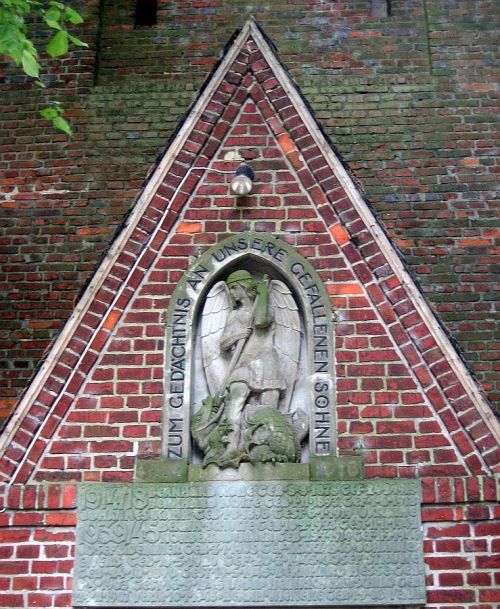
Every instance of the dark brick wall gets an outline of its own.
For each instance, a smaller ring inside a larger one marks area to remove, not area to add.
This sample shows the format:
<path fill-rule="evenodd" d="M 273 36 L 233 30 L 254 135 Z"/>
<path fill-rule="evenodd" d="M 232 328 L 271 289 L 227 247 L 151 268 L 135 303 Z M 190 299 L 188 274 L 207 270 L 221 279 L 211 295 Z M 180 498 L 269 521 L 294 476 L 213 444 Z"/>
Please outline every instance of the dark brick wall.
<path fill-rule="evenodd" d="M 149 170 L 218 58 L 229 37 L 251 13 L 260 21 L 326 131 L 353 172 L 392 238 L 398 244 L 415 275 L 492 401 L 498 401 L 498 318 L 495 289 L 498 278 L 498 214 L 493 203 L 497 162 L 495 154 L 494 25 L 499 12 L 493 1 L 437 0 L 392 1 L 392 16 L 381 19 L 371 17 L 371 1 L 335 2 L 314 1 L 258 3 L 238 1 L 160 2 L 157 27 L 133 29 L 134 2 L 127 0 L 85 2 L 86 25 L 83 35 L 91 48 L 74 52 L 71 58 L 51 64 L 48 90 L 39 92 L 7 66 L 0 89 L 5 100 L 0 143 L 3 216 L 0 243 L 6 255 L 0 279 L 2 293 L 0 349 L 2 411 L 5 416 L 25 386 L 48 345 L 71 312 L 78 295 L 135 198 Z M 71 142 L 37 119 L 34 112 L 47 98 L 65 102 L 76 133 Z"/>
<path fill-rule="evenodd" d="M 159 456 L 164 389 L 165 313 L 171 294 L 193 258 L 225 237 L 246 230 L 268 231 L 280 237 L 308 259 L 322 279 L 337 316 L 335 327 L 336 410 L 339 454 L 362 454 L 365 477 L 420 478 L 422 486 L 422 514 L 428 609 L 493 609 L 498 601 L 498 490 L 491 472 L 498 465 L 494 438 L 406 291 L 340 185 L 263 58 L 249 42 L 234 66 L 249 65 L 249 71 L 232 69 L 192 129 L 179 155 L 144 209 L 141 220 L 128 237 L 45 382 L 33 395 L 0 460 L 0 477 L 8 484 L 0 498 L 0 606 L 5 607 L 70 607 L 76 518 L 75 492 L 78 482 L 132 482 L 136 458 Z M 72 307 L 75 297 L 131 204 L 155 156 L 200 85 L 180 76 L 167 80 L 123 76 L 85 91 L 93 75 L 81 70 L 81 89 L 68 95 L 78 133 L 71 143 L 23 120 L 29 137 L 18 136 L 6 183 L 9 194 L 5 245 L 13 250 L 6 268 L 9 292 L 4 315 L 15 331 L 28 334 L 18 348 L 19 360 L 28 362 L 30 345 L 34 361 Z M 348 77 L 322 78 L 305 74 L 303 80 L 329 131 L 345 129 L 335 137 L 393 236 L 409 255 L 418 247 L 425 262 L 413 263 L 417 274 L 433 255 L 441 262 L 459 240 L 487 238 L 469 228 L 450 237 L 451 217 L 439 218 L 445 210 L 465 211 L 483 209 L 456 204 L 464 182 L 455 182 L 447 196 L 425 198 L 424 177 L 459 175 L 440 163 L 444 140 L 429 149 L 440 133 L 423 101 L 445 97 L 434 76 L 357 77 L 348 85 Z M 241 145 L 245 157 L 258 167 L 253 195 L 237 202 L 227 195 L 229 177 L 210 170 L 183 182 L 187 169 L 205 158 L 213 170 L 236 169 L 224 154 Z M 458 298 L 467 282 L 465 270 L 460 285 L 451 284 L 454 306 L 466 319 L 471 313 Z M 434 277 L 427 290 L 440 296 L 440 282 Z M 26 112 L 22 95 L 12 90 L 20 105 L 11 112 Z M 317 4 L 324 8 L 348 11 L 342 4 Z M 25 383 L 14 367 L 9 381 Z M 461 244 L 470 257 L 477 243 Z M 361 24 L 367 21 L 369 4 L 363 4 Z"/>

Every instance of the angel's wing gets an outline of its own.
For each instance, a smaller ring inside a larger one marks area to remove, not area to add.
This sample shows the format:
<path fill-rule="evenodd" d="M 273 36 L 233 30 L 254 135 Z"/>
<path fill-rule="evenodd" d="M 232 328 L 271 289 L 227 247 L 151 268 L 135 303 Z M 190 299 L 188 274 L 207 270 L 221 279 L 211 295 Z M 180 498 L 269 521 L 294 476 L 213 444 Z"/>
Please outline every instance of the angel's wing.
<path fill-rule="evenodd" d="M 273 311 L 275 325 L 274 346 L 280 357 L 283 377 L 288 381 L 287 389 L 283 403 L 283 412 L 288 413 L 299 365 L 301 338 L 300 318 L 298 308 L 293 295 L 283 282 L 274 279 L 270 284 L 269 301 Z"/>
<path fill-rule="evenodd" d="M 211 395 L 216 395 L 220 392 L 222 383 L 224 379 L 228 363 L 226 358 L 220 347 L 220 341 L 231 306 L 224 281 L 220 281 L 214 285 L 208 294 L 205 303 L 202 314 L 201 323 L 201 343 L 203 363 L 208 386 Z"/>

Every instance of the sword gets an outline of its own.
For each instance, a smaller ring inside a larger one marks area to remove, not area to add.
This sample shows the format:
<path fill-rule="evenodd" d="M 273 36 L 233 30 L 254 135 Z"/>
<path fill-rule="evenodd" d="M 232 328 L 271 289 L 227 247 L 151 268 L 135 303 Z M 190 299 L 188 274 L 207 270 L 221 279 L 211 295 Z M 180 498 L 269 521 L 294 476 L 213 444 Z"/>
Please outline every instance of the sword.
<path fill-rule="evenodd" d="M 249 334 L 239 340 L 234 350 L 227 370 L 223 381 L 221 384 L 221 389 L 217 395 L 213 396 L 208 396 L 211 401 L 211 408 L 216 407 L 218 408 L 216 415 L 202 427 L 197 431 L 201 431 L 214 424 L 217 423 L 225 409 L 225 402 L 224 398 L 227 392 L 227 384 L 238 363 L 244 348 L 253 330 L 253 324 L 259 298 L 259 294 L 258 294 L 253 305 L 250 318 Z M 264 275 L 263 282 L 267 286 L 269 279 L 268 275 Z"/>

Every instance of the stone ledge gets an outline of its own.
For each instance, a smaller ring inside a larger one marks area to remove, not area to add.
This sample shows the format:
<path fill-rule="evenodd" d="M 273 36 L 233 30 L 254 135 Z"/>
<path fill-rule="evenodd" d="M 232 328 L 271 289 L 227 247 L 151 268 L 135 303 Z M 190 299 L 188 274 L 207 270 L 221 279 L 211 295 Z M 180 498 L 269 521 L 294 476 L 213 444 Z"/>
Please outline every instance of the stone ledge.
<path fill-rule="evenodd" d="M 339 457 L 327 455 L 325 456 L 312 456 L 309 463 L 242 463 L 238 469 L 220 469 L 213 464 L 205 468 L 198 464 L 188 464 L 187 459 L 169 459 L 162 457 L 155 459 L 136 459 L 135 481 L 142 483 L 173 483 L 188 482 L 252 480 L 256 481 L 277 480 L 310 480 L 314 481 L 331 480 L 363 480 L 363 461 L 361 456 L 353 456 Z"/>
<path fill-rule="evenodd" d="M 188 477 L 190 482 L 243 480 L 250 481 L 287 480 L 309 480 L 309 464 L 281 463 L 260 463 L 254 464 L 246 463 L 242 463 L 238 469 L 227 469 L 221 470 L 217 466 L 211 465 L 204 469 L 201 465 L 190 465 Z"/>
<path fill-rule="evenodd" d="M 187 459 L 169 459 L 161 457 L 154 459 L 137 459 L 135 469 L 135 478 L 136 482 L 151 483 L 173 483 L 186 482 L 188 479 L 188 471 L 189 465 Z"/>
<path fill-rule="evenodd" d="M 363 458 L 360 456 L 343 456 L 339 457 L 330 455 L 325 456 L 311 456 L 309 466 L 311 480 L 361 480 L 364 478 L 363 465 Z"/>

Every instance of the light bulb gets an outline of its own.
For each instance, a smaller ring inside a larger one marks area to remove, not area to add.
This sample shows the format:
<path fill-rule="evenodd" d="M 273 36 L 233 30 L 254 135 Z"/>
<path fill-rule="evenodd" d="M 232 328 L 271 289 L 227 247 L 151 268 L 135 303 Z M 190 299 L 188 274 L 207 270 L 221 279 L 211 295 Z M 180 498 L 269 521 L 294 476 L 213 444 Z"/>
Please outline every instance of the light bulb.
<path fill-rule="evenodd" d="M 230 186 L 232 192 L 238 196 L 243 196 L 247 195 L 251 192 L 253 185 L 253 181 L 254 173 L 251 167 L 246 164 L 242 164 L 236 171 L 235 176 L 232 180 Z"/>
<path fill-rule="evenodd" d="M 247 195 L 251 192 L 253 184 L 251 179 L 244 175 L 236 175 L 231 182 L 231 189 L 233 193 L 239 196 Z"/>

